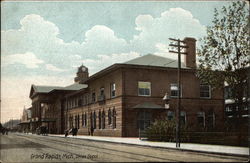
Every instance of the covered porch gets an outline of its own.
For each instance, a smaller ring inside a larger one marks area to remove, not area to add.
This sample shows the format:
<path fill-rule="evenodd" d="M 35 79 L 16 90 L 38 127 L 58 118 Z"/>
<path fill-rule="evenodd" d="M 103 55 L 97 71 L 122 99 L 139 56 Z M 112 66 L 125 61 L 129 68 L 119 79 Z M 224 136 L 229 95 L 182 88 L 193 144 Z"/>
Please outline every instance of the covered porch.
<path fill-rule="evenodd" d="M 127 118 L 126 126 L 127 124 L 126 135 L 128 137 L 139 137 L 139 133 L 141 132 L 145 132 L 145 131 L 156 119 L 165 118 L 166 116 L 166 111 L 165 107 L 159 105 L 154 103 L 155 102 L 142 102 L 138 104 L 129 109 L 129 111 L 127 114 Z"/>

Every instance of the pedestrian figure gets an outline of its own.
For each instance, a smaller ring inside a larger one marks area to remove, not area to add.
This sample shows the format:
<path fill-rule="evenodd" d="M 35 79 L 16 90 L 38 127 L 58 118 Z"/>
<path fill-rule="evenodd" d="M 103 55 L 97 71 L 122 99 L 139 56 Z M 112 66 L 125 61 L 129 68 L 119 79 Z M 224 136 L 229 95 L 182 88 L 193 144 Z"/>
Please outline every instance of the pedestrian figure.
<path fill-rule="evenodd" d="M 73 128 L 72 131 L 72 135 L 75 136 L 77 135 L 78 129 L 77 128 Z"/>
<path fill-rule="evenodd" d="M 69 134 L 71 134 L 73 130 L 73 128 L 71 128 L 68 133 Z"/>
<path fill-rule="evenodd" d="M 67 137 L 69 133 L 69 130 L 65 130 L 65 137 Z"/>

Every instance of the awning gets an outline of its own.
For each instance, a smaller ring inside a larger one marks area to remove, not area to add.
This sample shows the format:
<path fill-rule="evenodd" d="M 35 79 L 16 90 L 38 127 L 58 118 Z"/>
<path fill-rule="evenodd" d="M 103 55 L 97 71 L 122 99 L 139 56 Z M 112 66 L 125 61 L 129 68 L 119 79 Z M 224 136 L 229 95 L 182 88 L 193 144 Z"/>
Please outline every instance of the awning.
<path fill-rule="evenodd" d="M 138 104 L 131 108 L 138 109 L 166 109 L 164 107 L 156 104 L 152 102 L 145 102 Z"/>
<path fill-rule="evenodd" d="M 21 122 L 19 123 L 20 125 L 25 124 L 29 124 L 31 122 Z"/>

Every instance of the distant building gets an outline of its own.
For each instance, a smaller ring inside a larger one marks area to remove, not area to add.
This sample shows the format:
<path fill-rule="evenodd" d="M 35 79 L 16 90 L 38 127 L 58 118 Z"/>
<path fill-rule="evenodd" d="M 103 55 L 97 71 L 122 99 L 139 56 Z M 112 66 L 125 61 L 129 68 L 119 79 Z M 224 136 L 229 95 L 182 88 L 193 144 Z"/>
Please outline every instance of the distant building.
<path fill-rule="evenodd" d="M 63 133 L 64 131 L 64 117 L 63 113 L 64 109 L 62 104 L 64 96 L 68 93 L 76 91 L 87 87 L 86 85 L 77 83 L 64 87 L 48 86 L 40 86 L 32 85 L 31 88 L 30 93 L 30 97 L 32 101 L 32 108 L 31 125 L 30 127 L 32 132 L 35 132 L 36 128 L 40 126 L 45 126 L 49 129 L 49 133 Z"/>
<path fill-rule="evenodd" d="M 24 107 L 23 112 L 20 123 L 19 124 L 21 128 L 21 131 L 24 132 L 28 132 L 30 131 L 30 127 L 31 113 L 31 108 L 25 109 Z"/>
<path fill-rule="evenodd" d="M 159 118 L 168 119 L 174 119 L 176 112 L 178 91 L 177 82 L 177 61 L 159 56 L 149 54 L 121 64 L 114 64 L 104 69 L 89 77 L 88 70 L 84 65 L 78 68 L 77 76 L 73 85 L 76 89 L 69 89 L 73 86 L 65 87 L 32 86 L 30 96 L 32 100 L 32 120 L 34 128 L 40 125 L 51 125 L 56 129 L 54 133 L 61 133 L 66 129 L 74 127 L 79 128 L 79 134 L 107 136 L 130 137 L 134 137 L 138 136 L 139 130 L 145 130 L 154 120 Z M 181 75 L 181 125 L 187 125 L 193 131 L 217 131 L 224 128 L 224 94 L 223 90 L 212 90 L 210 85 L 200 82 L 196 75 L 196 63 L 195 44 L 196 40 L 192 38 L 184 38 L 188 48 L 187 52 L 188 54 L 185 58 L 185 62 L 182 66 Z M 169 108 L 165 108 L 165 102 L 163 98 L 167 93 L 170 97 Z"/>
<path fill-rule="evenodd" d="M 238 102 L 236 98 L 234 93 L 235 91 L 229 86 L 225 86 L 225 117 L 226 121 L 225 121 L 227 129 L 227 130 L 232 131 L 236 131 L 240 129 L 247 131 L 249 128 L 250 113 L 249 115 L 250 108 L 249 103 L 250 105 L 250 80 L 249 82 L 250 76 L 250 67 L 247 68 L 243 70 L 248 76 L 246 81 L 244 85 L 243 86 L 243 100 L 242 98 L 243 103 L 241 107 L 241 109 Z M 238 121 L 240 120 L 241 122 Z M 240 122 L 240 126 L 239 124 Z"/>

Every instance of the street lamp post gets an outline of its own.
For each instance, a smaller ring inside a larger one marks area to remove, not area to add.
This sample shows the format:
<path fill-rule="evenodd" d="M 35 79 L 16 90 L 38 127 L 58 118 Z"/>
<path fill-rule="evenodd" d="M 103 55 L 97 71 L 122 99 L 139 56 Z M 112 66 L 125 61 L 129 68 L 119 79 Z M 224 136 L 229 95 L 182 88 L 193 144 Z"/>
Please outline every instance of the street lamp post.
<path fill-rule="evenodd" d="M 176 112 L 176 147 L 179 148 L 180 146 L 180 116 L 181 100 L 181 92 L 180 88 L 181 82 L 181 54 L 187 55 L 186 54 L 188 53 L 184 52 L 181 52 L 182 49 L 187 48 L 189 48 L 185 45 L 181 45 L 181 43 L 186 44 L 185 42 L 179 39 L 177 39 L 169 38 L 169 40 L 173 41 L 177 44 L 174 44 L 170 43 L 169 46 L 175 48 L 177 48 L 177 51 L 169 50 L 169 52 L 173 53 L 177 53 L 178 55 L 178 100 Z"/>

